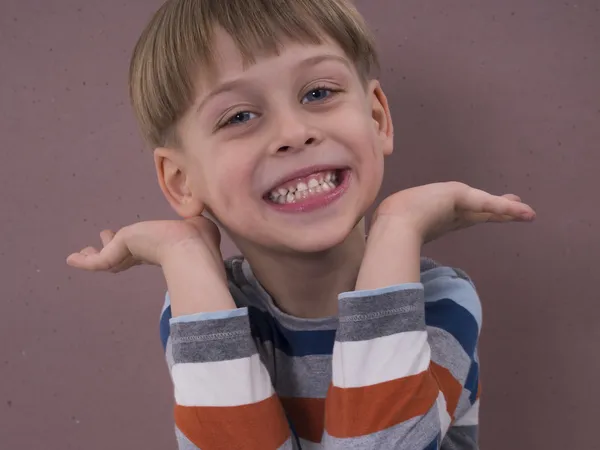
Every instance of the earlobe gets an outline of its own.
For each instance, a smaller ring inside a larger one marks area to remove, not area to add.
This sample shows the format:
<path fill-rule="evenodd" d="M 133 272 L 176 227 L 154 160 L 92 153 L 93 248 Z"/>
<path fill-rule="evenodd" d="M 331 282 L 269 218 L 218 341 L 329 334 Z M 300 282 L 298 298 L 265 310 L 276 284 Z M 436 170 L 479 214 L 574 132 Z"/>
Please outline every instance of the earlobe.
<path fill-rule="evenodd" d="M 390 155 L 393 151 L 393 139 L 394 135 L 392 119 L 387 98 L 382 89 L 379 81 L 375 80 L 371 81 L 370 91 L 372 94 L 372 116 L 374 124 L 377 128 L 377 132 L 381 141 L 383 154 L 386 156 Z"/>
<path fill-rule="evenodd" d="M 189 180 L 184 169 L 183 159 L 184 157 L 181 152 L 175 149 L 165 148 L 157 148 L 154 152 L 154 157 L 155 167 L 159 185 L 166 199 L 179 216 L 186 218 L 194 217 L 200 215 L 204 209 L 204 204 L 195 194 L 189 185 Z"/>

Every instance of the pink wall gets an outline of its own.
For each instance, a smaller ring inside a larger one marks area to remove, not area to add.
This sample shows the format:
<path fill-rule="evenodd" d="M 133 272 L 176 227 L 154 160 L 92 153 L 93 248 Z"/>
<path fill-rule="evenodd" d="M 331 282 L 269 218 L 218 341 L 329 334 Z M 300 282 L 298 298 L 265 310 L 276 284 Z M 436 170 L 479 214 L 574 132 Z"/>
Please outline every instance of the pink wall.
<path fill-rule="evenodd" d="M 457 234 L 427 249 L 430 255 L 465 268 L 478 282 L 486 313 L 482 354 L 484 377 L 482 443 L 485 450 L 597 449 L 600 362 L 595 348 L 600 339 L 600 294 L 593 287 L 600 255 L 598 194 L 600 190 L 600 5 L 599 1 L 529 0 L 480 1 L 364 0 L 358 4 L 378 34 L 384 64 L 383 83 L 391 99 L 397 134 L 397 152 L 389 161 L 385 193 L 429 181 L 458 179 L 495 192 L 515 191 L 538 208 L 539 220 L 534 226 L 487 226 Z M 117 227 L 142 219 L 173 217 L 154 182 L 152 160 L 139 141 L 127 100 L 126 77 L 129 54 L 140 29 L 161 0 L 52 0 L 2 0 L 0 7 L 0 134 L 2 138 L 0 252 L 3 319 L 0 335 L 0 449 L 30 450 L 173 449 L 170 383 L 159 345 L 157 323 L 164 287 L 159 269 L 143 268 L 118 276 L 85 274 L 69 270 L 63 262 L 67 253 L 88 243 L 102 227 Z"/>

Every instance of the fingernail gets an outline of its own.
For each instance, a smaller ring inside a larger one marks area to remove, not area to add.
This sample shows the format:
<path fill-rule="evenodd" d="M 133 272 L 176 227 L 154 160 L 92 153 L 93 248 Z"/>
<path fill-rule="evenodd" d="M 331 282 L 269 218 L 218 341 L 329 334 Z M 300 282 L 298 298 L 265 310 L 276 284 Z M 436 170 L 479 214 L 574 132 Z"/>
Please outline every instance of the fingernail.
<path fill-rule="evenodd" d="M 530 220 L 534 218 L 534 215 L 529 212 L 525 212 L 520 215 L 521 218 L 525 220 Z"/>

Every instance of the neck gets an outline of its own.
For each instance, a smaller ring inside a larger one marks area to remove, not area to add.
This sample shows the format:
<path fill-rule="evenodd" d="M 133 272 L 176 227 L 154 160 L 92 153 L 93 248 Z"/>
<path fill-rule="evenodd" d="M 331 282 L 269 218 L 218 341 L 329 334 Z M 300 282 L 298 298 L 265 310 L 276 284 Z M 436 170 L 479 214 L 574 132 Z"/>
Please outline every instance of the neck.
<path fill-rule="evenodd" d="M 343 242 L 334 248 L 315 254 L 303 255 L 275 254 L 246 248 L 238 242 L 238 246 L 248 261 L 257 279 L 270 295 L 281 310 L 295 317 L 310 318 L 329 317 L 337 314 L 338 293 L 354 290 L 356 281 L 364 253 L 365 247 L 364 218 Z"/>

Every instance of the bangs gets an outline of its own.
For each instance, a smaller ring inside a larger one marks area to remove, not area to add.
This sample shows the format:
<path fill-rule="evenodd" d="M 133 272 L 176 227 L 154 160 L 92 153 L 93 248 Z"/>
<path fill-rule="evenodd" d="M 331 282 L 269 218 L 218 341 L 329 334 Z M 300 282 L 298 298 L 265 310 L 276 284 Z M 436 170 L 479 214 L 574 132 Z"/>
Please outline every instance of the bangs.
<path fill-rule="evenodd" d="M 153 146 L 163 146 L 173 135 L 173 126 L 189 106 L 194 96 L 194 81 L 199 71 L 209 76 L 215 67 L 214 41 L 215 31 L 220 28 L 230 35 L 241 54 L 245 64 L 252 65 L 260 55 L 278 55 L 285 41 L 292 41 L 304 44 L 320 44 L 329 39 L 338 44 L 353 63 L 362 79 L 366 80 L 374 69 L 378 69 L 378 60 L 373 37 L 355 7 L 346 0 L 170 0 L 160 8 L 144 31 L 134 50 L 130 70 L 130 92 L 132 103 L 143 133 Z"/>

